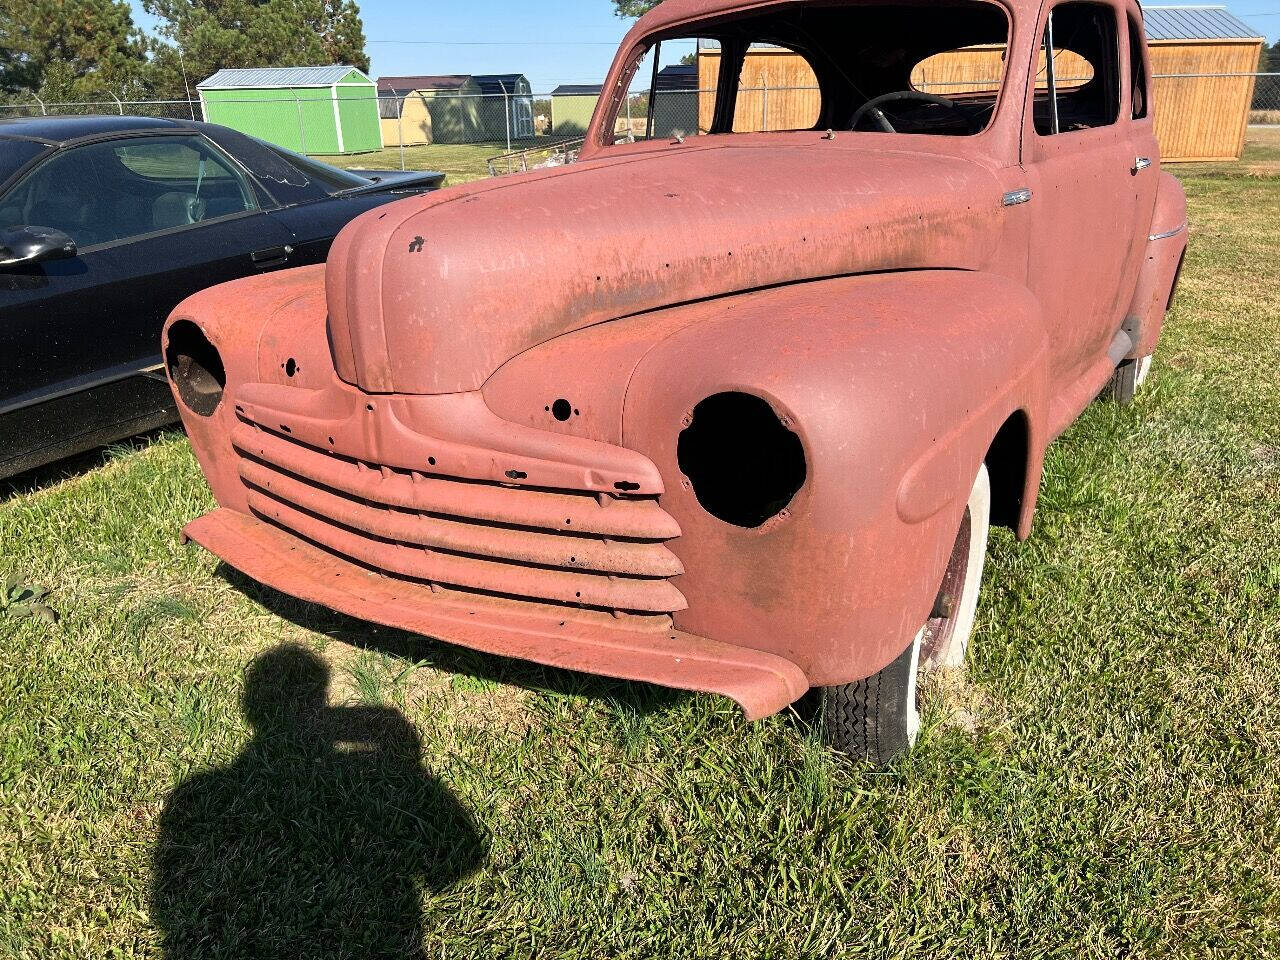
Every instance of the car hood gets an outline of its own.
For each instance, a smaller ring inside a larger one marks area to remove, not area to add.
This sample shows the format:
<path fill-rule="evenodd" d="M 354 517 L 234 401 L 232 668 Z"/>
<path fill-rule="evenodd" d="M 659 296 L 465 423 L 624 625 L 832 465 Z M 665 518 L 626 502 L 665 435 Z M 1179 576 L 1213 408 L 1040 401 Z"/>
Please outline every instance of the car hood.
<path fill-rule="evenodd" d="M 474 184 L 464 188 L 409 199 L 363 214 L 340 232 L 327 262 L 326 281 L 331 340 L 339 376 L 368 391 L 431 394 L 478 389 L 503 362 L 540 343 L 575 329 L 664 306 L 778 284 L 888 269 L 982 268 L 996 243 L 1001 193 L 994 173 L 975 162 L 954 156 L 850 147 L 816 139 L 804 145 L 693 144 L 599 160 Z"/>

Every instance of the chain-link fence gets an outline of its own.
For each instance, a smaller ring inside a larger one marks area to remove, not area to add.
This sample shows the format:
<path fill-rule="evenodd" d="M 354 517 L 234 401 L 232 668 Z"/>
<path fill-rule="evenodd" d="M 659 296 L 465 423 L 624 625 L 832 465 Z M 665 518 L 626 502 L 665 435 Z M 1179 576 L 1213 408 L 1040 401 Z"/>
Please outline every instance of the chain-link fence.
<path fill-rule="evenodd" d="M 375 98 L 330 88 L 292 91 L 207 91 L 197 100 L 119 100 L 113 96 L 85 102 L 51 103 L 33 97 L 23 102 L 0 104 L 0 119 L 18 116 L 112 114 L 203 120 L 224 124 L 293 150 L 322 157 L 344 157 L 345 165 L 443 169 L 451 172 L 494 175 L 572 162 L 598 100 L 598 87 L 569 87 L 546 93 L 464 93 L 451 90 L 404 90 Z M 1169 159 L 1229 158 L 1238 154 L 1242 125 L 1280 125 L 1280 73 L 1234 74 L 1167 74 L 1154 77 L 1154 97 L 1162 155 Z M 624 100 L 613 132 L 615 140 L 680 139 L 705 134 L 711 126 L 715 89 L 657 89 L 652 97 L 647 90 L 633 91 Z M 817 87 L 764 87 L 740 88 L 734 110 L 734 131 L 747 132 L 813 128 L 822 107 Z M 997 88 L 999 81 L 912 78 L 921 91 L 955 95 Z M 463 171 L 457 159 L 464 156 L 472 166 Z"/>
<path fill-rule="evenodd" d="M 1280 73 L 1263 73 L 1254 76 L 1254 88 L 1249 119 L 1249 123 L 1259 125 L 1280 125 Z"/>

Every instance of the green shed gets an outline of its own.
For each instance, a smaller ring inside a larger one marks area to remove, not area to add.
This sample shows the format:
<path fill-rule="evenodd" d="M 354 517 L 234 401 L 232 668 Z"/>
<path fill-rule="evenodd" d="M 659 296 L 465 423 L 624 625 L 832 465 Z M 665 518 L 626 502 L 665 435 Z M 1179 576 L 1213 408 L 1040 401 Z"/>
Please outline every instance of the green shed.
<path fill-rule="evenodd" d="M 286 148 L 308 154 L 343 154 L 378 150 L 383 147 L 376 86 L 368 76 L 352 66 L 335 66 L 222 69 L 198 85 L 204 120 L 224 125 Z"/>
<path fill-rule="evenodd" d="M 602 85 L 567 84 L 557 87 L 551 95 L 552 133 L 556 136 L 579 136 L 585 133 L 602 91 Z"/>

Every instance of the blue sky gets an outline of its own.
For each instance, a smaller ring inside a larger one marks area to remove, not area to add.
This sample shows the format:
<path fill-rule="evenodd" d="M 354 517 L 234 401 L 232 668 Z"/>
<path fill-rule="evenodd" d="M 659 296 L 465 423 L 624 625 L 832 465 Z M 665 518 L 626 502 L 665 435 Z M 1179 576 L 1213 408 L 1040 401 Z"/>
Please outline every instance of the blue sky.
<path fill-rule="evenodd" d="M 520 72 L 528 76 L 536 92 L 544 92 L 561 83 L 588 83 L 602 81 L 616 46 L 632 21 L 616 18 L 610 0 L 475 0 L 466 3 L 449 0 L 365 0 L 360 3 L 372 65 L 371 75 Z M 1228 5 L 1231 11 L 1274 41 L 1280 31 L 1280 0 L 1239 0 Z M 132 0 L 137 23 L 148 29 L 154 22 L 141 11 L 138 0 Z"/>

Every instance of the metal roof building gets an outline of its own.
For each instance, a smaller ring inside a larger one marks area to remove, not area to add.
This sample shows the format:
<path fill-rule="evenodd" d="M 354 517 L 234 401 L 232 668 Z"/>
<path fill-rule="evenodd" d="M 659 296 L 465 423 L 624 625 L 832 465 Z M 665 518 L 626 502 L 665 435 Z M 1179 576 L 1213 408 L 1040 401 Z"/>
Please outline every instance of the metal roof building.
<path fill-rule="evenodd" d="M 1154 82 L 1153 96 L 1157 137 L 1160 143 L 1162 159 L 1169 161 L 1236 160 L 1242 153 L 1254 89 L 1263 35 L 1221 6 L 1193 5 L 1144 6 L 1143 15 Z"/>
<path fill-rule="evenodd" d="M 361 71 L 349 65 L 288 67 L 224 68 L 197 85 L 204 118 L 290 149 L 309 154 L 332 154 L 355 153 L 380 149 L 383 144 L 374 82 Z"/>
<path fill-rule="evenodd" d="M 1230 13 L 1225 6 L 1146 6 L 1144 10 L 1144 25 L 1149 43 L 1183 40 L 1202 40 L 1259 39 L 1259 33 Z"/>

